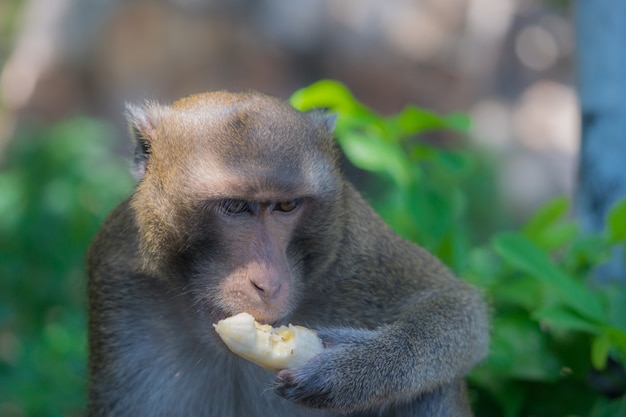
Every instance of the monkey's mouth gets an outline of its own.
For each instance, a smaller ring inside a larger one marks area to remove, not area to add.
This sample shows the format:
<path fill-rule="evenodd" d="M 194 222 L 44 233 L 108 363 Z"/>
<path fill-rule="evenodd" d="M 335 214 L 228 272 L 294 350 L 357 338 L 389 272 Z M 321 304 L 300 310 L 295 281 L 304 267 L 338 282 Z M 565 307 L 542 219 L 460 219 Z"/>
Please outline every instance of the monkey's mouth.
<path fill-rule="evenodd" d="M 282 324 L 283 319 L 284 315 L 278 317 L 265 313 L 260 313 L 254 309 L 251 308 L 242 310 L 232 311 L 219 308 L 220 309 L 215 309 L 209 314 L 211 322 L 215 324 L 220 321 L 244 312 L 252 315 L 257 322 L 264 325 L 273 325 Z"/>
<path fill-rule="evenodd" d="M 232 351 L 220 336 L 215 329 L 217 324 L 221 321 L 229 318 L 246 311 L 242 311 L 238 313 L 230 313 L 224 310 L 214 311 L 215 312 L 211 316 L 211 322 L 212 322 L 208 337 L 213 345 L 217 344 L 224 351 L 230 354 L 234 354 Z M 250 313 L 254 317 L 255 321 L 262 325 L 269 325 L 273 327 L 277 327 L 282 325 L 281 320 L 274 320 L 270 321 L 257 318 L 257 317 Z"/>

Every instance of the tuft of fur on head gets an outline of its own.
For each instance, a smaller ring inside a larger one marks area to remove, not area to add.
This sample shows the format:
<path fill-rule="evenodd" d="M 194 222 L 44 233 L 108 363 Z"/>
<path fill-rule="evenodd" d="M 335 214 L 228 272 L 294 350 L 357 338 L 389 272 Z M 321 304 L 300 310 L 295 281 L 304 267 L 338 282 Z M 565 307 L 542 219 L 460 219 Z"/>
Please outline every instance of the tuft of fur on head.
<path fill-rule="evenodd" d="M 335 113 L 329 113 L 323 109 L 315 109 L 305 113 L 316 127 L 320 127 L 324 128 L 327 132 L 332 133 L 335 128 L 337 117 L 338 115 Z"/>
<path fill-rule="evenodd" d="M 133 176 L 137 181 L 141 181 L 145 175 L 146 167 L 151 150 L 151 142 L 154 138 L 156 127 L 156 111 L 160 106 L 157 102 L 145 101 L 143 106 L 141 106 L 126 102 L 125 113 L 130 134 L 134 141 L 135 148 L 131 171 Z"/>

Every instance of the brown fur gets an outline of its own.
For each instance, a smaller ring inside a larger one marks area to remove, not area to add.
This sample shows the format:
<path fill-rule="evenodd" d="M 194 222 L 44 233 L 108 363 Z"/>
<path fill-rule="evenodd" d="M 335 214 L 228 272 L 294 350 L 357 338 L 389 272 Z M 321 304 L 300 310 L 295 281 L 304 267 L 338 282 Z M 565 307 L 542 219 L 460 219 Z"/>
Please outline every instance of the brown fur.
<path fill-rule="evenodd" d="M 91 416 L 281 416 L 318 415 L 315 408 L 338 414 L 470 416 L 461 379 L 486 352 L 488 337 L 485 307 L 476 291 L 452 276 L 442 264 L 424 250 L 396 236 L 343 178 L 338 168 L 338 152 L 324 115 L 299 113 L 280 100 L 255 93 L 235 94 L 220 92 L 191 96 L 166 107 L 152 102 L 140 108 L 129 106 L 128 117 L 137 145 L 135 173 L 140 181 L 134 193 L 113 212 L 94 241 L 88 255 L 90 312 L 90 379 L 89 412 Z M 263 322 L 305 324 L 318 330 L 328 349 L 300 368 L 280 371 L 271 390 L 273 375 L 231 354 L 214 334 L 211 324 L 222 318 L 246 310 Z M 237 214 L 224 215 L 226 206 Z M 246 203 L 228 207 L 229 201 Z"/>

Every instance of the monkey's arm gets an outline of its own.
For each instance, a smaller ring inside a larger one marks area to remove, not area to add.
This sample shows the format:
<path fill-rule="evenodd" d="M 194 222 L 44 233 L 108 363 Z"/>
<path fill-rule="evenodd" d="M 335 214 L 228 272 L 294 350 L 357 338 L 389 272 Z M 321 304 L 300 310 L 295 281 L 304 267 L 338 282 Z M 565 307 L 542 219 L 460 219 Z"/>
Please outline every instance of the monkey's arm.
<path fill-rule="evenodd" d="M 281 396 L 301 405 L 344 413 L 387 410 L 395 415 L 471 416 L 465 398 L 463 376 L 487 354 L 489 336 L 486 306 L 479 292 L 455 277 L 440 261 L 423 249 L 399 237 L 384 224 L 350 184 L 346 183 L 344 191 L 341 246 L 332 263 L 317 275 L 307 277 L 306 295 L 295 315 L 300 323 L 312 324 L 327 348 L 304 365 L 278 373 L 274 389 Z"/>
<path fill-rule="evenodd" d="M 457 390 L 462 378 L 485 354 L 487 347 L 487 320 L 482 301 L 474 291 L 461 283 L 449 291 L 443 288 L 421 294 L 418 298 L 408 301 L 404 311 L 396 321 L 373 330 L 342 328 L 322 330 L 317 332 L 328 348 L 305 365 L 298 368 L 282 371 L 277 375 L 276 390 L 279 395 L 308 407 L 331 409 L 342 412 L 350 412 L 371 409 L 379 409 L 420 398 L 425 399 L 431 393 L 441 395 L 441 390 Z M 436 404 L 440 408 L 446 404 Z"/>
<path fill-rule="evenodd" d="M 328 348 L 301 367 L 282 371 L 277 376 L 275 389 L 279 395 L 305 406 L 336 410 L 343 413 L 364 410 L 379 410 L 404 404 L 409 407 L 409 415 L 459 416 L 471 414 L 464 401 L 463 376 L 488 353 L 488 311 L 480 293 L 455 277 L 440 261 L 423 249 L 400 238 L 392 232 L 351 187 L 347 186 L 346 193 L 350 215 L 346 220 L 343 250 L 337 257 L 337 263 L 328 269 L 335 272 L 334 276 L 324 280 L 312 280 L 316 285 L 307 290 L 315 295 L 306 308 L 321 315 L 318 334 Z M 320 288 L 320 281 L 329 284 Z"/>

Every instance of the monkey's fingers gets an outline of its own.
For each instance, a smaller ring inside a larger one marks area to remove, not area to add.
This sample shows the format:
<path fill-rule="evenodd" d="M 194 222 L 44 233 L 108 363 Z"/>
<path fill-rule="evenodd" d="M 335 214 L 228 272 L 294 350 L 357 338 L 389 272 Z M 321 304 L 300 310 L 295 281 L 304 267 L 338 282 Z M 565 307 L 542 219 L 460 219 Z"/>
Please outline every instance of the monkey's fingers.
<path fill-rule="evenodd" d="M 323 350 L 323 344 L 315 332 L 304 327 L 291 325 L 274 328 L 269 325 L 263 325 L 255 321 L 253 316 L 247 313 L 242 313 L 220 321 L 214 325 L 216 331 L 231 351 L 236 354 L 267 369 L 274 371 L 295 367 L 306 362 Z"/>

